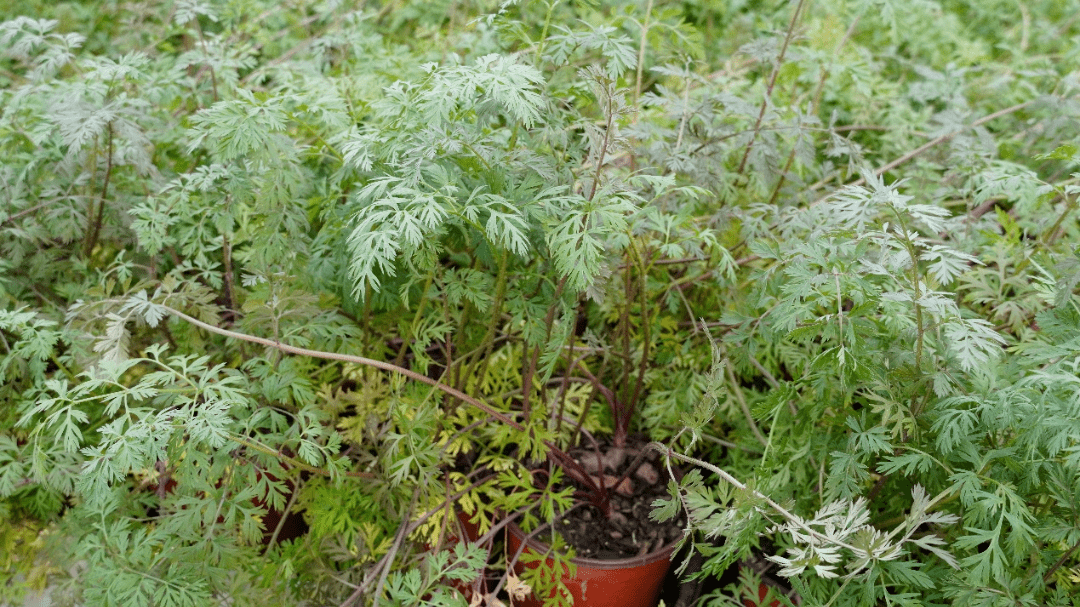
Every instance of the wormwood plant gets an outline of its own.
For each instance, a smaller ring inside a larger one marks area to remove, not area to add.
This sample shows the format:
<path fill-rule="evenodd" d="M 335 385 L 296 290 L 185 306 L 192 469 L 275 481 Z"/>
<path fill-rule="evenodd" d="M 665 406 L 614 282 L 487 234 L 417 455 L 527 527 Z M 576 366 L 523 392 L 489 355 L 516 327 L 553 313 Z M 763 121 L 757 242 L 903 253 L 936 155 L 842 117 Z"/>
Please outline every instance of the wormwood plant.
<path fill-rule="evenodd" d="M 571 495 L 529 468 L 585 431 L 622 443 L 633 430 L 668 442 L 656 448 L 694 468 L 657 514 L 687 510 L 692 538 L 708 556 L 702 575 L 720 574 L 736 560 L 763 555 L 805 604 L 1075 605 L 1080 574 L 1078 354 L 1077 81 L 1075 1 L 999 2 L 798 0 L 794 2 L 390 2 L 148 1 L 107 5 L 18 1 L 0 13 L 0 378 L 0 545 L 6 546 L 0 600 L 12 600 L 53 573 L 60 595 L 83 604 L 465 604 L 452 582 L 475 587 L 490 556 L 482 545 L 446 543 L 457 506 L 491 539 L 497 505 L 536 525 L 572 506 Z M 285 524 L 299 512 L 307 530 Z"/>
<path fill-rule="evenodd" d="M 629 145 L 619 134 L 633 114 L 626 85 L 634 59 L 632 40 L 614 28 L 573 22 L 573 10 L 555 3 L 544 7 L 542 28 L 499 7 L 440 49 L 413 44 L 427 22 L 394 23 L 387 12 L 353 12 L 332 3 L 309 7 L 306 18 L 275 4 L 178 2 L 162 13 L 153 3 L 123 8 L 120 16 L 142 26 L 123 32 L 60 33 L 58 20 L 18 17 L 4 22 L 2 38 L 12 90 L 5 93 L 6 184 L 13 200 L 6 229 L 5 396 L 12 403 L 3 495 L 22 508 L 10 515 L 53 521 L 58 535 L 78 538 L 75 559 L 86 567 L 72 584 L 77 599 L 100 603 L 296 602 L 461 600 L 437 582 L 475 580 L 483 556 L 474 547 L 409 561 L 404 538 L 421 534 L 436 544 L 448 501 L 458 499 L 478 516 L 524 504 L 526 522 L 568 507 L 566 492 L 537 492 L 501 446 L 535 460 L 578 429 L 605 425 L 590 405 L 599 393 L 612 408 L 616 442 L 624 442 L 646 391 L 661 319 L 651 294 L 678 286 L 655 265 L 660 257 L 725 255 L 685 207 L 704 193 L 661 175 L 612 170 Z M 495 448 L 468 475 L 443 467 L 472 448 L 468 429 Z M 308 531 L 284 544 L 286 514 L 304 512 Z M 578 307 L 611 299 L 588 310 L 585 335 L 574 333 Z M 370 373 L 363 365 L 397 371 L 418 384 Z M 453 398 L 442 401 L 422 383 L 434 383 Z M 563 371 L 562 389 L 550 389 L 556 367 Z M 622 375 L 617 395 L 606 383 Z M 459 390 L 485 395 L 487 405 Z"/>
<path fill-rule="evenodd" d="M 659 514 L 685 509 L 705 538 L 725 537 L 722 548 L 708 548 L 705 570 L 715 573 L 761 549 L 802 600 L 814 604 L 1076 605 L 1078 522 L 1076 516 L 1080 419 L 1076 396 L 1074 334 L 1077 239 L 1074 63 L 1049 60 L 1052 47 L 1030 44 L 1031 14 L 1026 6 L 1012 44 L 983 28 L 996 9 L 955 4 L 929 5 L 900 13 L 816 12 L 797 2 L 789 8 L 789 27 L 772 48 L 746 47 L 761 62 L 758 109 L 747 104 L 721 120 L 714 107 L 736 108 L 731 98 L 692 90 L 677 107 L 670 97 L 657 107 L 695 108 L 684 118 L 669 109 L 673 124 L 694 124 L 692 147 L 722 161 L 722 171 L 699 163 L 684 170 L 696 180 L 712 179 L 744 205 L 717 213 L 716 220 L 735 219 L 746 251 L 732 305 L 713 327 L 717 343 L 710 391 L 715 399 L 689 418 L 686 450 L 721 417 L 742 411 L 751 415 L 757 446 L 731 445 L 721 466 L 659 446 L 665 453 L 719 475 L 715 484 L 691 474 Z M 946 52 L 950 64 L 935 69 L 933 55 L 920 55 L 914 39 L 901 51 L 898 30 L 882 26 L 916 18 L 924 8 L 945 24 L 963 15 L 974 47 L 982 35 L 1048 69 L 1018 88 L 1005 64 L 963 67 L 972 58 Z M 922 62 L 908 91 L 876 81 L 866 107 L 849 106 L 827 92 L 864 67 L 894 80 L 911 61 Z M 919 144 L 895 147 L 899 134 L 873 118 L 876 111 L 886 122 L 921 113 L 930 129 Z M 879 58 L 842 66 L 840 58 L 862 38 L 878 40 Z M 1049 119 L 1055 128 L 1023 133 L 989 124 L 1018 115 L 1034 124 Z M 822 30 L 843 31 L 824 63 L 810 63 Z M 989 104 L 984 81 L 1002 93 Z M 849 168 L 815 160 L 849 158 Z M 806 51 L 798 47 L 801 32 L 809 32 Z M 839 14 L 847 15 L 846 31 L 836 27 Z M 999 69 L 1009 72 L 1008 83 L 995 79 Z M 659 157 L 671 148 L 658 137 Z M 859 122 L 837 130 L 837 119 Z"/>

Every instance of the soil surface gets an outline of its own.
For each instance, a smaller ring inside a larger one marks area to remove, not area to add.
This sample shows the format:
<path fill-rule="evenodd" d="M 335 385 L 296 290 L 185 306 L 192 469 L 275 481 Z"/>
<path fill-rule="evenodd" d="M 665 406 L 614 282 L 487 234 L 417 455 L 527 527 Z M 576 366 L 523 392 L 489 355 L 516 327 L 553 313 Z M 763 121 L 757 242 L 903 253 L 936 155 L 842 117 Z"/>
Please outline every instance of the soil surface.
<path fill-rule="evenodd" d="M 599 461 L 595 449 L 577 449 L 569 453 L 597 479 L 601 473 L 598 468 L 602 465 L 605 484 L 609 489 L 614 514 L 606 519 L 597 507 L 584 504 L 573 509 L 556 524 L 556 528 L 576 551 L 578 557 L 601 559 L 631 558 L 647 554 L 680 538 L 685 524 L 685 517 L 681 512 L 674 520 L 658 523 L 649 517 L 656 499 L 670 499 L 667 489 L 668 475 L 658 454 L 650 449 L 624 481 L 616 484 L 645 448 L 646 442 L 639 439 L 630 439 L 626 448 L 618 449 L 606 444 L 601 444 Z"/>

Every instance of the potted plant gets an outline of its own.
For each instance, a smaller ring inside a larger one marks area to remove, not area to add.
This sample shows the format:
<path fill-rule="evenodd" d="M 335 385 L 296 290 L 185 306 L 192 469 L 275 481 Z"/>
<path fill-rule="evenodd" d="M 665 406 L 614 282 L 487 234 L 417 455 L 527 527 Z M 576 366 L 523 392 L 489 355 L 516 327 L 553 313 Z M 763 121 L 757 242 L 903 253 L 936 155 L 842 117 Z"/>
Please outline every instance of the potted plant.
<path fill-rule="evenodd" d="M 351 82 L 317 78 L 304 90 L 247 85 L 244 58 L 194 69 L 188 93 L 152 87 L 141 54 L 116 71 L 96 47 L 86 59 L 96 66 L 69 83 L 52 68 L 70 61 L 82 37 L 51 32 L 58 23 L 22 18 L 4 24 L 25 96 L 5 111 L 25 113 L 42 133 L 59 123 L 66 135 L 42 147 L 13 135 L 3 142 L 20 155 L 43 149 L 75 173 L 32 171 L 43 192 L 79 191 L 56 207 L 83 220 L 48 223 L 33 204 L 13 211 L 12 259 L 44 269 L 33 281 L 16 274 L 6 295 L 17 307 L 38 296 L 56 304 L 45 313 L 10 313 L 2 321 L 16 348 L 33 348 L 17 385 L 17 449 L 68 472 L 87 460 L 94 469 L 80 476 L 81 507 L 68 519 L 73 526 L 111 515 L 119 527 L 97 529 L 89 583 L 94 597 L 142 596 L 151 577 L 119 591 L 108 584 L 128 565 L 114 545 L 150 511 L 158 522 L 152 540 L 165 556 L 207 547 L 236 559 L 263 535 L 266 511 L 290 506 L 314 515 L 303 541 L 329 543 L 336 529 L 346 532 L 329 553 L 392 561 L 401 540 L 384 529 L 393 516 L 435 523 L 436 516 L 416 516 L 415 505 L 435 507 L 476 481 L 453 471 L 442 494 L 444 464 L 467 440 L 466 428 L 496 418 L 489 435 L 504 457 L 517 444 L 521 461 L 542 462 L 546 453 L 577 482 L 604 517 L 612 513 L 611 486 L 602 468 L 591 473 L 569 452 L 570 438 L 602 425 L 594 401 L 608 404 L 616 449 L 623 449 L 654 378 L 650 374 L 665 328 L 656 294 L 675 302 L 687 289 L 657 261 L 682 255 L 681 269 L 721 254 L 685 209 L 699 190 L 679 186 L 662 171 L 635 166 L 620 130 L 631 126 L 642 91 L 641 71 L 625 60 L 636 50 L 616 32 L 559 29 L 527 52 L 508 54 L 490 39 L 479 53 L 395 71 L 395 53 L 382 52 L 373 90 L 353 91 Z M 177 12 L 174 24 L 181 44 L 200 49 L 220 21 L 211 7 Z M 363 373 L 357 352 L 374 354 L 371 363 L 443 389 L 449 399 L 433 407 L 426 392 Z M 75 493 L 73 481 L 34 480 L 20 467 L 17 479 L 52 497 Z M 183 570 L 182 579 L 222 579 L 223 561 L 208 559 Z M 362 485 L 342 506 L 328 487 L 343 478 Z M 154 157 L 140 130 L 168 126 Z M 177 480 L 174 493 L 123 492 L 162 481 Z M 161 92 L 176 115 L 132 99 Z M 553 2 L 537 24 L 569 17 Z M 103 124 L 92 109 L 116 106 L 124 110 Z M 328 34 L 321 51 L 332 64 L 338 44 Z M 370 592 L 388 577 L 350 581 Z M 514 21 L 498 15 L 491 27 L 509 33 Z M 536 490 L 505 491 L 505 506 Z M 571 489 L 550 492 L 567 507 Z M 285 568 L 295 566 L 295 553 L 280 552 Z M 272 587 L 274 574 L 248 571 Z M 296 487 L 296 501 L 284 497 L 286 484 Z"/>
<path fill-rule="evenodd" d="M 392 369 L 441 390 L 450 397 L 438 412 L 461 429 L 472 429 L 490 449 L 467 462 L 471 472 L 490 476 L 512 464 L 537 483 L 495 477 L 496 488 L 461 497 L 470 516 L 482 506 L 485 526 L 494 511 L 510 515 L 540 488 L 544 521 L 570 506 L 570 493 L 604 519 L 624 516 L 613 508 L 613 496 L 641 466 L 645 450 L 627 459 L 628 469 L 608 474 L 601 464 L 634 447 L 627 443 L 653 382 L 657 353 L 674 357 L 663 332 L 688 319 L 680 303 L 693 296 L 695 279 L 729 271 L 731 260 L 709 229 L 696 225 L 689 210 L 703 191 L 679 184 L 663 170 L 636 166 L 622 130 L 633 125 L 642 88 L 621 88 L 629 67 L 616 62 L 577 69 L 596 48 L 576 40 L 585 33 L 566 32 L 540 44 L 534 57 L 481 56 L 430 68 L 417 79 L 396 83 L 362 126 L 343 136 L 346 164 L 364 175 L 364 183 L 333 216 L 326 232 L 343 241 L 348 255 L 349 296 L 359 309 L 395 309 L 404 302 L 413 314 L 391 340 Z M 610 449 L 585 442 L 585 454 L 574 451 L 576 437 L 589 437 L 586 426 L 599 424 L 595 402 L 607 407 L 612 433 Z M 672 537 L 648 538 L 643 552 L 670 552 Z M 433 510 L 456 491 L 430 494 Z M 467 439 L 447 439 L 449 452 L 459 453 Z M 534 510 L 520 514 L 529 529 L 537 524 Z M 559 487 L 559 478 L 568 478 L 577 488 Z M 658 581 L 641 597 L 655 596 Z M 654 470 L 649 485 L 661 482 Z"/>
<path fill-rule="evenodd" d="M 383 378 L 342 379 L 373 392 L 362 405 L 387 407 L 400 434 L 392 434 L 384 462 L 394 484 L 415 474 L 430 511 L 468 484 L 456 475 L 441 495 L 426 485 L 442 485 L 430 466 L 457 449 L 467 435 L 456 431 L 478 426 L 500 459 L 512 454 L 538 474 L 545 458 L 555 466 L 542 471 L 546 483 L 567 476 L 580 487 L 549 493 L 565 509 L 573 492 L 606 520 L 616 515 L 613 496 L 639 480 L 630 476 L 651 466 L 643 450 L 623 461 L 626 471 L 606 470 L 604 464 L 633 448 L 628 442 L 649 391 L 657 355 L 674 356 L 662 333 L 687 317 L 673 302 L 692 297 L 694 275 L 686 269 L 725 259 L 710 230 L 696 226 L 687 210 L 701 193 L 655 171 L 626 165 L 630 153 L 621 130 L 632 124 L 638 91 L 619 87 L 626 65 L 582 69 L 568 83 L 560 80 L 591 56 L 587 48 L 568 54 L 553 41 L 549 54 L 539 54 L 552 77 L 519 58 L 490 55 L 429 67 L 388 87 L 360 124 L 331 141 L 357 185 L 342 205 L 325 207 L 315 245 L 345 252 L 338 260 L 346 314 L 356 313 L 365 331 L 355 337 L 381 351 L 386 361 L 303 347 L 302 308 L 283 299 L 295 279 L 268 274 L 247 275 L 243 313 L 226 314 L 233 326 L 226 328 L 207 291 L 169 280 L 131 297 L 105 299 L 74 309 L 73 321 L 89 328 L 111 313 L 114 331 L 98 343 L 97 350 L 124 357 L 127 324 L 134 320 L 161 331 L 206 331 L 267 349 L 247 364 L 249 373 L 269 378 L 298 365 L 280 353 L 327 359 L 395 372 L 441 390 L 449 399 L 440 407 L 412 410 L 430 396 L 378 391 Z M 219 195 L 241 197 L 232 184 L 252 177 L 235 165 L 178 179 L 163 189 L 162 204 L 181 206 Z M 197 117 L 202 130 L 193 144 L 224 160 L 236 158 L 235 132 L 223 127 L 231 115 L 255 99 L 213 105 Z M 602 452 L 590 437 L 584 453 L 571 453 L 572 437 L 587 437 L 602 424 L 596 402 L 608 409 L 612 444 Z M 504 483 L 501 499 L 484 502 L 485 509 L 506 511 L 538 489 Z M 428 430 L 445 452 L 414 457 L 404 452 L 407 443 Z M 670 553 L 672 537 L 648 537 L 644 552 Z M 358 404 L 357 413 L 341 420 L 347 438 L 365 417 Z M 297 464 L 279 448 L 262 448 L 263 455 Z M 225 281 L 225 301 L 239 303 L 234 282 Z M 165 318 L 185 320 L 187 329 L 162 329 Z M 257 337 L 267 321 L 275 327 L 275 338 Z M 221 210 L 214 221 L 228 227 L 233 216 Z M 453 424 L 443 429 L 433 421 L 436 411 Z M 560 94 L 570 94 L 573 103 L 558 111 Z M 678 276 L 663 262 L 678 257 Z M 255 441 L 239 438 L 246 449 L 260 448 Z M 266 390 L 281 399 L 283 385 Z M 526 511 L 522 522 L 533 524 L 534 512 Z M 155 211 L 150 204 L 139 212 L 150 218 Z M 329 458 L 336 447 L 328 444 L 321 458 Z M 552 136 L 559 131 L 575 133 L 570 139 Z M 661 483 L 654 469 L 646 484 Z M 485 460 L 477 468 L 495 469 Z"/>
<path fill-rule="evenodd" d="M 883 2 L 435 2 L 213 1 L 88 3 L 19 0 L 0 19 L 0 551 L 0 603 L 19 603 L 19 587 L 54 581 L 76 604 L 462 604 L 502 598 L 590 602 L 609 590 L 565 579 L 575 535 L 621 517 L 625 494 L 676 481 L 659 514 L 683 517 L 702 549 L 706 582 L 749 558 L 772 565 L 767 580 L 804 604 L 1075 604 L 1080 548 L 1076 392 L 1078 305 L 1075 55 L 1067 45 L 1079 24 L 1063 1 L 910 3 L 900 12 Z M 702 604 L 785 601 L 745 570 L 735 593 L 713 588 Z M 308 530 L 290 540 L 272 512 L 302 514 Z M 663 558 L 667 536 L 635 544 Z M 524 530 L 506 551 L 497 543 L 514 524 Z"/>

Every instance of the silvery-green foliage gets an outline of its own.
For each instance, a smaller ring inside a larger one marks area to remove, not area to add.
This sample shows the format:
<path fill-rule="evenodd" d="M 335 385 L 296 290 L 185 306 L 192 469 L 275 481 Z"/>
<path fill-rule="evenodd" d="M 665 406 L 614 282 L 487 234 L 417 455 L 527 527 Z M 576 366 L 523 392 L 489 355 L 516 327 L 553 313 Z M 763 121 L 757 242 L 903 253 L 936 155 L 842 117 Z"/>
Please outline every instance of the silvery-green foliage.
<path fill-rule="evenodd" d="M 486 524 L 500 507 L 529 507 L 524 520 L 548 519 L 570 504 L 567 490 L 540 492 L 507 454 L 515 448 L 539 460 L 548 441 L 568 440 L 578 420 L 593 434 L 620 429 L 604 408 L 631 413 L 625 428 L 669 440 L 743 485 L 693 470 L 656 514 L 687 510 L 694 539 L 714 542 L 703 570 L 716 576 L 743 557 L 765 556 L 806 605 L 1075 605 L 1080 587 L 1080 339 L 1077 105 L 1076 0 L 728 2 L 401 1 L 377 6 L 337 1 L 197 0 L 86 4 L 19 0 L 0 10 L 0 543 L 18 553 L 15 573 L 0 572 L 0 602 L 20 600 L 8 575 L 36 579 L 54 562 L 86 564 L 68 586 L 81 603 L 151 605 L 419 603 L 467 604 L 447 582 L 477 580 L 484 552 L 464 543 L 426 552 L 410 546 L 439 545 L 441 524 L 408 525 L 455 494 Z M 528 421 L 524 434 L 419 383 L 340 359 L 361 355 L 409 368 Z M 269 512 L 303 512 L 308 533 L 283 543 Z M 467 461 L 494 478 L 478 486 L 449 464 Z M 64 539 L 60 557 L 45 544 Z"/>
<path fill-rule="evenodd" d="M 807 520 L 796 515 L 782 522 L 770 531 L 788 536 L 791 545 L 784 556 L 772 555 L 765 557 L 781 566 L 778 575 L 789 577 L 797 576 L 808 570 L 814 575 L 828 579 L 840 577 L 849 580 L 861 575 L 870 566 L 896 561 L 909 552 L 904 545 L 910 543 L 937 556 L 954 569 L 958 568 L 956 560 L 946 548 L 944 540 L 933 535 L 924 535 L 918 538 L 912 537 L 923 524 L 952 525 L 959 519 L 956 515 L 927 512 L 932 503 L 921 486 L 916 484 L 912 491 L 911 511 L 902 526 L 887 534 L 870 524 L 870 515 L 865 498 L 860 497 L 854 501 L 834 501 L 827 504 Z M 891 568 L 895 571 L 904 570 L 926 588 L 933 584 L 927 576 L 918 577 L 918 563 L 899 561 Z"/>
<path fill-rule="evenodd" d="M 1076 490 L 1061 490 L 1076 478 L 1075 380 L 1058 366 L 1074 368 L 1075 276 L 1076 205 L 1072 197 L 1075 148 L 1077 106 L 1060 95 L 1074 86 L 1050 76 L 1054 44 L 1024 35 L 1034 23 L 1050 24 L 1062 6 L 963 5 L 945 3 L 893 4 L 816 5 L 800 16 L 783 59 L 784 32 L 765 40 L 732 39 L 729 49 L 746 54 L 752 78 L 733 78 L 734 66 L 709 75 L 726 85 L 722 92 L 669 68 L 662 96 L 646 97 L 646 110 L 664 117 L 635 130 L 646 143 L 643 154 L 676 170 L 681 179 L 708 186 L 724 203 L 710 210 L 723 242 L 738 241 L 742 289 L 731 289 L 712 330 L 721 364 L 735 368 L 733 377 L 709 383 L 703 401 L 712 401 L 721 418 L 685 416 L 693 431 L 676 434 L 681 441 L 713 431 L 726 449 L 711 460 L 794 514 L 787 520 L 752 496 L 711 483 L 685 484 L 684 501 L 699 532 L 727 538 L 705 567 L 714 572 L 755 551 L 764 516 L 773 522 L 774 557 L 803 601 L 849 605 L 884 602 L 1005 605 L 1036 599 L 1074 605 L 1078 529 L 1073 516 Z M 874 537 L 898 520 L 918 521 L 909 509 L 916 488 L 935 496 L 930 513 L 959 521 L 926 525 L 910 539 L 942 538 L 944 545 L 885 542 Z M 974 77 L 973 62 L 995 43 L 1048 69 L 1017 81 L 996 63 L 989 81 Z M 1009 125 L 1021 116 L 1062 130 L 1018 134 Z M 1018 27 L 1007 32 L 988 26 L 993 19 L 1016 12 Z M 850 562 L 856 535 L 876 547 Z M 758 427 L 760 435 L 730 429 L 744 419 Z M 784 5 L 785 20 L 804 4 Z"/>

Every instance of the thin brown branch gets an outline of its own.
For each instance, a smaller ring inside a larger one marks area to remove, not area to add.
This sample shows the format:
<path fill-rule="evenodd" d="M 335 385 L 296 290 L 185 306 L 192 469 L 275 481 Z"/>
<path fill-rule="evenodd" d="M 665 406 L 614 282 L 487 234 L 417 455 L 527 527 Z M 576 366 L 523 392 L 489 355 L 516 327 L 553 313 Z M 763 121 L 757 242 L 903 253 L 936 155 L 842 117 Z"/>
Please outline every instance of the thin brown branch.
<path fill-rule="evenodd" d="M 941 144 L 951 140 L 964 131 L 975 128 L 995 119 L 1021 110 L 1033 104 L 1035 100 L 1030 100 L 992 113 L 977 120 L 963 128 L 938 137 L 928 142 L 892 161 L 880 167 L 873 172 L 874 176 L 879 176 L 917 157 L 926 151 Z M 810 186 L 809 190 L 817 190 L 826 184 L 829 180 L 822 180 Z M 846 186 L 858 186 L 865 183 L 865 178 L 860 177 Z M 810 206 L 818 204 L 827 199 L 828 195 L 813 202 Z"/>
<path fill-rule="evenodd" d="M 503 413 L 456 389 L 412 370 L 389 363 L 359 356 L 314 350 L 287 345 L 280 342 L 221 328 L 204 322 L 167 306 L 161 306 L 169 313 L 195 326 L 219 335 L 266 346 L 286 353 L 351 363 L 375 368 L 400 374 L 414 380 L 431 386 L 449 395 L 459 399 L 483 411 L 492 417 L 518 430 L 524 430 L 523 426 Z"/>
<path fill-rule="evenodd" d="M 225 293 L 228 299 L 228 308 L 234 316 L 239 309 L 239 304 L 235 284 L 235 280 L 232 262 L 232 248 L 227 234 L 222 234 L 222 253 L 224 269 L 224 279 Z"/>
<path fill-rule="evenodd" d="M 764 494 L 757 490 L 749 487 L 724 470 L 714 465 L 704 461 L 678 452 L 659 442 L 651 442 L 648 446 L 665 456 L 696 465 L 713 473 L 739 490 L 749 493 L 762 500 L 787 520 L 797 526 L 805 533 L 814 537 L 845 548 L 858 553 L 859 549 L 839 539 L 827 537 L 804 523 L 802 518 L 798 517 Z"/>
<path fill-rule="evenodd" d="M 234 436 L 226 436 L 225 438 L 242 446 L 276 458 L 285 463 L 302 471 L 329 477 L 333 477 L 335 472 L 307 464 L 297 459 L 255 441 L 246 438 Z M 340 473 L 348 477 L 372 479 L 375 478 L 375 474 L 366 472 L 345 471 Z"/>
<path fill-rule="evenodd" d="M 737 170 L 737 174 L 742 174 L 748 161 L 750 153 L 754 145 L 770 99 L 780 70 L 783 64 L 787 50 L 794 35 L 795 26 L 807 0 L 800 0 L 792 15 L 781 50 L 774 65 L 753 131 L 752 137 L 746 147 L 743 157 Z"/>
<path fill-rule="evenodd" d="M 31 207 L 9 216 L 2 221 L 0 221 L 0 226 L 6 225 L 9 223 L 13 223 L 25 216 L 32 214 L 41 209 L 55 202 L 62 200 L 61 198 L 54 198 Z"/>
<path fill-rule="evenodd" d="M 287 518 L 291 511 L 300 492 L 300 486 L 303 482 L 302 478 L 297 480 L 298 484 L 291 493 L 288 501 L 285 507 L 281 512 L 278 522 L 267 544 L 268 549 L 276 543 L 278 538 L 286 523 Z"/>
<path fill-rule="evenodd" d="M 784 167 L 781 171 L 768 203 L 774 205 L 786 181 L 790 170 L 793 166 L 798 146 L 793 144 Z M 820 107 L 820 102 L 824 89 L 825 83 L 830 74 L 830 69 L 822 69 L 814 94 L 810 114 L 817 115 Z M 853 34 L 862 16 L 858 16 L 853 20 L 840 41 L 836 46 L 833 53 L 834 59 L 841 51 Z M 802 127 L 801 120 L 799 126 Z M 838 132 L 834 128 L 833 132 Z"/>
<path fill-rule="evenodd" d="M 545 343 L 536 345 L 533 349 L 523 371 L 523 377 L 522 402 L 525 419 L 529 420 L 531 394 L 533 381 L 541 349 L 546 343 L 550 337 L 556 311 L 568 277 L 564 275 L 557 285 L 552 302 L 547 311 L 544 321 L 546 329 L 545 336 Z"/>
<path fill-rule="evenodd" d="M 1077 549 L 1080 549 L 1080 541 L 1077 541 L 1048 569 L 1043 579 L 1044 583 L 1049 583 L 1055 571 L 1060 568 Z"/>
<path fill-rule="evenodd" d="M 641 32 L 641 37 L 637 59 L 636 76 L 633 103 L 634 107 L 637 108 L 642 88 L 643 74 L 643 67 L 648 38 L 647 34 L 650 27 L 650 21 L 654 0 L 648 0 L 646 9 L 644 22 L 640 24 Z M 637 115 L 635 115 L 635 123 L 637 120 Z"/>
<path fill-rule="evenodd" d="M 747 421 L 750 428 L 755 437 L 763 446 L 768 447 L 768 441 L 761 432 L 756 423 L 753 417 L 737 379 L 734 374 L 730 361 L 725 364 L 727 375 L 732 387 L 732 392 L 737 401 L 744 416 Z"/>
<path fill-rule="evenodd" d="M 452 387 L 411 370 L 381 361 L 358 356 L 300 348 L 275 341 L 225 329 L 203 322 L 179 311 L 164 305 L 161 307 L 171 314 L 202 329 L 227 337 L 263 345 L 285 353 L 358 364 L 396 373 L 426 384 L 475 407 L 501 422 L 520 431 L 525 431 L 524 426 L 505 414 L 471 396 Z M 542 442 L 548 449 L 548 456 L 556 463 L 564 468 L 570 476 L 586 485 L 595 485 L 577 462 L 552 442 L 546 439 Z"/>
<path fill-rule="evenodd" d="M 93 220 L 87 235 L 84 247 L 84 255 L 88 257 L 91 255 L 98 239 L 103 221 L 104 208 L 108 194 L 108 189 L 111 177 L 113 162 L 113 152 L 114 148 L 113 139 L 113 131 L 112 124 L 109 123 L 107 129 L 107 150 L 106 167 L 100 199 L 97 206 L 96 215 L 87 218 Z"/>

